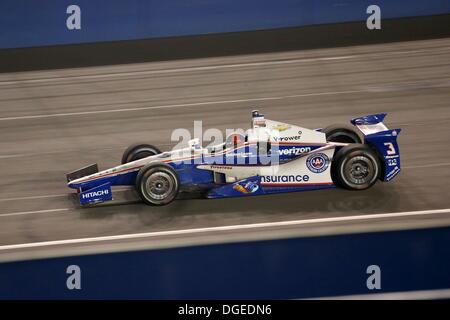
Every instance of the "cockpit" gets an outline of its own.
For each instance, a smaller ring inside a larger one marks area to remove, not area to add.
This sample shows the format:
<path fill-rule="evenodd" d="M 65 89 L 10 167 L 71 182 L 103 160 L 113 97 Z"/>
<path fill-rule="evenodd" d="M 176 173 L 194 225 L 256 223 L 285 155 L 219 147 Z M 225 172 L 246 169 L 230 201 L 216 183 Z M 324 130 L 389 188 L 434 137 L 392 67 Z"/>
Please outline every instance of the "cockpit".
<path fill-rule="evenodd" d="M 238 148 L 244 145 L 247 140 L 247 134 L 246 134 L 239 132 L 233 132 L 226 137 L 225 146 L 226 149 L 233 148 Z"/>
<path fill-rule="evenodd" d="M 266 126 L 264 116 L 257 111 L 255 109 L 252 113 L 252 117 L 251 128 L 245 131 L 241 130 L 237 130 L 228 134 L 225 139 L 223 143 L 215 145 L 211 145 L 206 148 L 206 152 L 211 153 L 216 153 L 220 151 L 237 149 L 245 145 L 249 140 L 252 141 L 258 142 L 263 135 L 263 140 L 268 141 L 270 137 L 266 134 L 261 135 L 262 131 L 257 129 L 260 128 L 265 131 Z M 194 145 L 197 143 L 191 143 Z"/>

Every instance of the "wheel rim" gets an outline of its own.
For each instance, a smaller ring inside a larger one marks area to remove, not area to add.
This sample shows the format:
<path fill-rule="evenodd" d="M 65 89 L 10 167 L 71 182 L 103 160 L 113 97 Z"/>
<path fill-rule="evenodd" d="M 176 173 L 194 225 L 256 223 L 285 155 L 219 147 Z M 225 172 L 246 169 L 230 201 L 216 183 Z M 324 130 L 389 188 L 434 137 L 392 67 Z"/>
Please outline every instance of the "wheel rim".
<path fill-rule="evenodd" d="M 175 188 L 175 183 L 174 185 L 173 177 L 169 174 L 165 172 L 155 172 L 148 177 L 145 183 L 146 190 L 148 194 L 152 199 L 157 200 L 163 200 L 170 196 Z"/>
<path fill-rule="evenodd" d="M 369 157 L 363 156 L 355 156 L 357 157 L 350 158 L 345 164 L 343 169 L 344 173 L 344 177 L 350 184 L 359 186 L 361 185 L 370 184 L 373 180 L 376 174 L 376 170 L 375 166 L 373 162 Z"/>

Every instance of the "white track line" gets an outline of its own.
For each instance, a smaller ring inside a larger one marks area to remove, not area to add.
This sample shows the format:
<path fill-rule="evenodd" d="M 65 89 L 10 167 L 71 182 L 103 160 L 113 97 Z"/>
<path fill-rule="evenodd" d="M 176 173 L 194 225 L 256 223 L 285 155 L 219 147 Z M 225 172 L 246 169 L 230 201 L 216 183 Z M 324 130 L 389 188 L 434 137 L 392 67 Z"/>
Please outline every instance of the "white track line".
<path fill-rule="evenodd" d="M 0 214 L 0 217 L 13 216 L 22 215 L 33 214 L 46 213 L 59 212 L 64 211 L 68 211 L 72 209 L 68 208 L 60 208 L 58 209 L 51 209 L 34 211 L 30 211 L 16 212 L 10 213 Z"/>
<path fill-rule="evenodd" d="M 130 112 L 160 109 L 181 108 L 219 105 L 240 103 L 253 102 L 269 101 L 282 100 L 296 98 L 327 96 L 349 94 L 372 92 L 370 93 L 379 93 L 383 91 L 371 92 L 369 87 L 365 89 L 338 91 L 333 91 L 310 93 L 290 95 L 254 98 L 229 100 L 210 101 L 178 104 L 160 105 L 144 107 L 126 108 L 99 110 L 86 111 L 62 113 L 47 114 L 6 117 L 0 118 L 0 121 L 22 120 L 61 117 L 75 116 L 99 114 L 126 112 Z M 402 88 L 389 91 L 402 91 Z M 427 86 L 423 88 L 429 88 L 434 86 Z M 442 86 L 447 87 L 450 83 Z M 16 156 L 15 154 L 10 157 Z"/>
<path fill-rule="evenodd" d="M 86 115 L 109 113 L 127 112 L 149 110 L 157 109 L 176 108 L 190 107 L 210 105 L 219 105 L 236 103 L 266 101 L 281 100 L 293 98 L 308 97 L 321 96 L 334 95 L 358 93 L 363 93 L 367 90 L 350 90 L 346 91 L 336 91 L 311 93 L 292 95 L 268 97 L 254 98 L 244 99 L 228 100 L 212 101 L 192 103 L 181 104 L 163 105 L 144 107 L 102 110 L 100 110 L 77 112 L 63 113 L 21 116 L 0 118 L 0 121 L 20 120 L 29 119 L 36 119 L 58 117 Z"/>
<path fill-rule="evenodd" d="M 367 220 L 391 218 L 410 216 L 428 215 L 437 214 L 450 213 L 450 208 L 446 209 L 417 211 L 390 213 L 361 215 L 342 217 L 312 219 L 274 222 L 225 226 L 176 230 L 131 234 L 86 238 L 72 239 L 51 241 L 30 243 L 9 245 L 0 246 L 0 251 L 28 248 L 43 247 L 59 245 L 77 244 L 130 239 L 149 238 L 161 236 L 171 236 L 189 234 L 198 234 L 212 232 L 243 230 L 247 230 L 278 227 L 289 226 L 294 226 L 334 222 L 340 222 L 362 220 Z"/>
<path fill-rule="evenodd" d="M 9 201 L 28 200 L 42 199 L 49 198 L 53 198 L 66 197 L 70 194 L 56 194 L 54 195 L 40 195 L 24 197 L 3 198 L 0 198 L 0 202 Z"/>

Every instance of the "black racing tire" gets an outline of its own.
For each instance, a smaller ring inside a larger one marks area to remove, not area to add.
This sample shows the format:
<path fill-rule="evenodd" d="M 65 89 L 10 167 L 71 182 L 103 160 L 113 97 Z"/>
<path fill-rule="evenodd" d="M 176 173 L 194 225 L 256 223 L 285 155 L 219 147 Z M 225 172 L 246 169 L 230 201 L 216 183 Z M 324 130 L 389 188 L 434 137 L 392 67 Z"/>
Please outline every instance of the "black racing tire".
<path fill-rule="evenodd" d="M 123 164 L 138 160 L 146 157 L 158 154 L 162 153 L 161 152 L 158 148 L 152 145 L 148 144 L 142 144 L 136 143 L 138 144 L 133 144 L 131 145 L 124 151 L 121 162 Z"/>
<path fill-rule="evenodd" d="M 159 206 L 166 205 L 175 200 L 180 188 L 180 183 L 178 175 L 172 167 L 166 164 L 157 162 L 159 163 L 151 163 L 141 168 L 137 176 L 135 186 L 138 193 L 144 203 L 154 206 Z"/>
<path fill-rule="evenodd" d="M 326 134 L 326 138 L 329 142 L 352 143 L 356 143 L 360 144 L 362 141 L 360 136 L 353 128 L 349 126 L 336 125 L 332 125 L 323 129 L 322 132 Z"/>
<path fill-rule="evenodd" d="M 351 190 L 364 190 L 373 186 L 376 182 L 379 176 L 381 169 L 379 160 L 377 154 L 372 149 L 365 145 L 361 144 L 353 144 L 344 147 L 338 151 L 333 161 L 331 171 L 333 179 L 338 186 Z"/>

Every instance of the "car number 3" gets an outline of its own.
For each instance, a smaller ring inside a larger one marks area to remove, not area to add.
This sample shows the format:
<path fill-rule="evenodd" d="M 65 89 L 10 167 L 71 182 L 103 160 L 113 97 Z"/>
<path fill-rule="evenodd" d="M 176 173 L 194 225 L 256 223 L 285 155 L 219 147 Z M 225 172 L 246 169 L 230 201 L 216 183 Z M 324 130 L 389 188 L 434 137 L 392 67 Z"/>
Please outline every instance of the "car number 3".
<path fill-rule="evenodd" d="M 383 144 L 387 147 L 387 155 L 395 155 L 396 153 L 396 151 L 393 144 L 391 142 L 387 142 Z"/>

